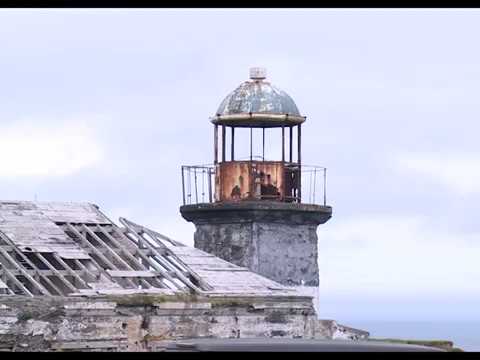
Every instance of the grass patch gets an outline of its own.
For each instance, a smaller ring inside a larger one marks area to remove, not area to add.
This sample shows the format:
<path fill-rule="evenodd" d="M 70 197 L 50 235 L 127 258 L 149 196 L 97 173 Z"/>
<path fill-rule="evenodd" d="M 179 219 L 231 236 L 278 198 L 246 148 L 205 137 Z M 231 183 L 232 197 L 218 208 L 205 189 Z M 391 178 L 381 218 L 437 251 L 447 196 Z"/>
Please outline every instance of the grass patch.
<path fill-rule="evenodd" d="M 416 345 L 431 347 L 438 348 L 449 351 L 454 352 L 463 352 L 463 350 L 459 348 L 454 347 L 453 341 L 443 340 L 412 340 L 404 339 L 382 338 L 370 338 L 369 341 L 379 341 L 384 342 L 401 344 Z"/>
<path fill-rule="evenodd" d="M 147 294 L 131 294 L 133 295 L 107 296 L 108 300 L 113 301 L 122 306 L 152 306 L 156 303 L 161 303 L 171 301 L 192 302 L 196 302 L 197 300 L 196 296 L 189 294 L 167 295 Z"/>

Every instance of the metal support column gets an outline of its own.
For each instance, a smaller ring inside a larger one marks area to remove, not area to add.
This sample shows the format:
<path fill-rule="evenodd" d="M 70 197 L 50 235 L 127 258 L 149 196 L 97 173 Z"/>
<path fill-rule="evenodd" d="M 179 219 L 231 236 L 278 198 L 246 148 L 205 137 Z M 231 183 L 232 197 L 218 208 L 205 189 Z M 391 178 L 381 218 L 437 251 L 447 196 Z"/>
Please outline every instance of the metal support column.
<path fill-rule="evenodd" d="M 214 164 L 216 165 L 218 162 L 218 125 L 215 124 L 214 127 Z"/>
<path fill-rule="evenodd" d="M 298 137 L 297 142 L 297 153 L 298 171 L 298 202 L 301 202 L 301 124 L 299 124 L 297 128 L 297 133 Z"/>
<path fill-rule="evenodd" d="M 222 125 L 222 162 L 225 162 L 226 156 L 226 129 L 225 125 Z"/>
<path fill-rule="evenodd" d="M 235 129 L 232 125 L 231 130 L 231 161 L 234 161 L 234 137 Z"/>
<path fill-rule="evenodd" d="M 292 163 L 293 161 L 293 143 L 292 145 L 293 139 L 293 128 L 291 125 L 289 128 L 289 162 Z"/>
<path fill-rule="evenodd" d="M 253 128 L 250 128 L 250 161 L 252 161 L 253 157 Z"/>
<path fill-rule="evenodd" d="M 262 161 L 265 161 L 265 128 L 262 128 Z"/>

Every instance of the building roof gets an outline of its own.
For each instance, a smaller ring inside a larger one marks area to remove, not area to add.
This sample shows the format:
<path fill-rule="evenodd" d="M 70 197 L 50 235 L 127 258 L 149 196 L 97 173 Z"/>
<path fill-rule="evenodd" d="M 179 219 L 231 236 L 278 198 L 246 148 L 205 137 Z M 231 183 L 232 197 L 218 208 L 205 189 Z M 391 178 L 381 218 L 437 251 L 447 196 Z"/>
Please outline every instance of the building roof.
<path fill-rule="evenodd" d="M 263 69 L 253 68 L 251 71 L 250 80 L 242 83 L 222 101 L 213 120 L 223 124 L 227 119 L 229 126 L 237 124 L 241 126 L 251 126 L 244 123 L 250 118 L 250 123 L 261 122 L 267 126 L 281 126 L 283 122 L 286 125 L 295 125 L 304 121 L 304 117 L 301 114 L 292 98 L 284 91 L 266 81 L 266 73 Z"/>
<path fill-rule="evenodd" d="M 286 287 L 207 253 L 187 246 L 166 236 L 124 218 L 120 218 L 121 227 L 117 225 L 104 215 L 96 205 L 84 203 L 0 201 L 0 287 L 10 294 L 34 296 L 86 296 L 107 294 L 150 293 L 193 293 L 209 296 L 301 296 L 294 289 Z"/>

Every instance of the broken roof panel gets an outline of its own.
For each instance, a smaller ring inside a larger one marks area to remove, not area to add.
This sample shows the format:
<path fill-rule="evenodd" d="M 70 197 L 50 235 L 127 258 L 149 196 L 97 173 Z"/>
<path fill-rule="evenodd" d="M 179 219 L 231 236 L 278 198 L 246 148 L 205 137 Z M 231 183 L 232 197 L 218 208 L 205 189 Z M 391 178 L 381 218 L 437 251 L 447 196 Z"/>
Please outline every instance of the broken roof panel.
<path fill-rule="evenodd" d="M 64 231 L 56 225 L 55 221 L 49 218 L 48 213 L 46 215 L 43 209 L 49 207 L 49 203 L 44 204 L 40 203 L 26 202 L 0 202 L 0 231 L 4 233 L 16 247 L 25 252 L 29 251 L 47 253 L 57 253 L 59 256 L 67 258 L 77 258 L 81 259 L 88 258 L 88 254 L 66 235 Z M 47 211 L 52 212 L 53 208 Z"/>
<path fill-rule="evenodd" d="M 85 296 L 108 294 L 151 293 L 163 294 L 192 292 L 208 296 L 230 295 L 253 296 L 263 296 L 267 295 L 286 296 L 296 295 L 296 291 L 197 249 L 186 246 L 157 232 L 122 218 L 120 219 L 121 227 L 110 221 L 95 205 L 83 203 L 0 201 L 0 289 L 8 289 L 7 293 L 34 296 L 40 295 Z"/>

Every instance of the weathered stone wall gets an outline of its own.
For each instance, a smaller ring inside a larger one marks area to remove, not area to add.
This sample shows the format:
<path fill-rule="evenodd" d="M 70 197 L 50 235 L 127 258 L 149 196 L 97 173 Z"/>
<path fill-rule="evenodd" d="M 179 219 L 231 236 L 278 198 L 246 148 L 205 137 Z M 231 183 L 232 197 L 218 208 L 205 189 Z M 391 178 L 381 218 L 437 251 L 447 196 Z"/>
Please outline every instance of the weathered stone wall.
<path fill-rule="evenodd" d="M 309 224 L 303 225 L 297 225 L 273 223 L 243 222 L 244 223 L 212 224 L 197 224 L 194 236 L 195 247 L 239 266 L 246 267 L 255 272 L 287 286 L 299 285 L 312 286 L 318 286 L 319 281 L 316 225 Z"/>
<path fill-rule="evenodd" d="M 197 248 L 240 266 L 246 267 L 255 272 L 272 280 L 288 286 L 302 286 L 318 287 L 319 281 L 317 238 L 316 228 L 330 219 L 332 212 L 331 207 L 308 204 L 287 203 L 271 201 L 241 201 L 209 204 L 185 205 L 180 208 L 182 216 L 195 224 L 194 244 Z"/>
<path fill-rule="evenodd" d="M 66 351 L 73 350 L 90 351 L 152 351 L 159 350 L 166 340 L 199 337 L 238 338 L 247 337 L 326 338 L 346 337 L 353 339 L 367 337 L 367 333 L 346 328 L 331 321 L 318 321 L 309 301 L 304 301 L 267 298 L 188 298 L 176 296 L 158 296 L 137 294 L 119 297 L 85 298 L 69 298 L 0 296 L 0 350 L 21 351 Z"/>

